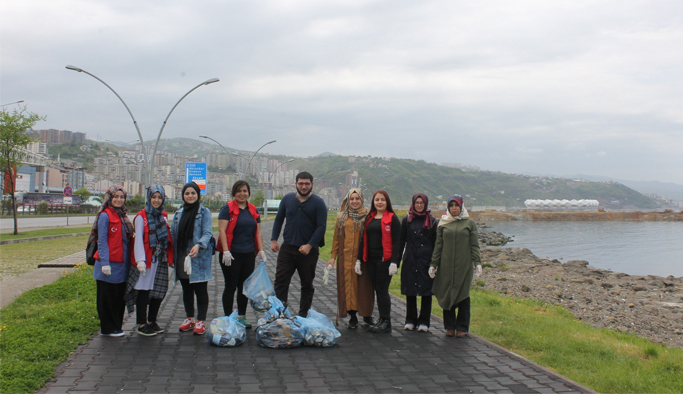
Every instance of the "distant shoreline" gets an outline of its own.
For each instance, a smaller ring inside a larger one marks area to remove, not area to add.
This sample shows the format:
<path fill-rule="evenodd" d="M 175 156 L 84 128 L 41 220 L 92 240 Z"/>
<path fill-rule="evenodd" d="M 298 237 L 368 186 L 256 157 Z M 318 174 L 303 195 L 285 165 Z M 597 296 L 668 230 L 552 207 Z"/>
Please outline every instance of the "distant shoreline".
<path fill-rule="evenodd" d="M 469 214 L 473 219 L 481 221 L 513 221 L 517 220 L 526 221 L 679 221 L 683 222 L 683 212 L 566 212 L 544 211 L 528 211 L 506 212 L 498 211 L 474 212 L 470 211 Z"/>

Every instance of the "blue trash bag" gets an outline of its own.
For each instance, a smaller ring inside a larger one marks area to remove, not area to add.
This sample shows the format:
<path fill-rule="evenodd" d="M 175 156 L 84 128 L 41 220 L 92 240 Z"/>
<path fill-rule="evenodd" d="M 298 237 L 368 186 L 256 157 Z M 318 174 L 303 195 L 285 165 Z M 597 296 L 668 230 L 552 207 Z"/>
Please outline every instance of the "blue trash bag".
<path fill-rule="evenodd" d="M 213 319 L 208 327 L 207 334 L 207 340 L 210 344 L 221 347 L 233 347 L 238 346 L 245 342 L 246 338 L 246 327 L 238 321 L 237 322 L 238 312 L 234 311 L 231 315 Z"/>
<path fill-rule="evenodd" d="M 274 295 L 274 288 L 266 270 L 265 262 L 261 262 L 251 275 L 246 279 L 243 285 L 243 294 L 250 299 L 250 304 L 255 311 L 262 312 L 269 310 L 272 306 L 268 296 Z"/>
<path fill-rule="evenodd" d="M 265 317 L 266 321 L 272 321 L 276 319 L 281 317 L 288 318 L 292 318 L 292 316 L 288 309 L 284 305 L 276 296 L 271 296 L 267 298 L 272 307 L 265 312 Z"/>
<path fill-rule="evenodd" d="M 325 315 L 310 308 L 306 318 L 297 317 L 295 320 L 304 328 L 304 345 L 320 347 L 331 347 L 337 344 L 337 339 L 341 337 L 341 333 L 336 329 L 332 321 Z"/>
<path fill-rule="evenodd" d="M 262 318 L 258 320 L 258 325 L 256 329 L 256 339 L 258 344 L 263 347 L 279 349 L 294 348 L 301 346 L 304 340 L 304 333 L 299 323 L 291 319 L 279 318 L 271 322 L 268 322 Z"/>

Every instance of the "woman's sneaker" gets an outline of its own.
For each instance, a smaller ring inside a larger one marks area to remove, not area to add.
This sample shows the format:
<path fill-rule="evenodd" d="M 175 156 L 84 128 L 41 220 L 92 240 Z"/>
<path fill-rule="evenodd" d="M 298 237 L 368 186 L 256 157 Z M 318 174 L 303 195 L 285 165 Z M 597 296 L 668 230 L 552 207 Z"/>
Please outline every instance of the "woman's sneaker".
<path fill-rule="evenodd" d="M 252 324 L 248 321 L 246 320 L 246 316 L 244 315 L 240 315 L 239 317 L 238 315 L 237 321 L 245 326 L 246 329 L 250 329 L 252 328 Z"/>
<path fill-rule="evenodd" d="M 195 328 L 195 323 L 193 319 L 191 318 L 186 318 L 179 328 L 179 331 L 186 332 L 191 330 Z"/>
<path fill-rule="evenodd" d="M 149 323 L 148 325 L 155 333 L 160 334 L 164 333 L 165 330 L 160 327 L 157 322 L 151 322 L 153 323 Z"/>
<path fill-rule="evenodd" d="M 427 332 L 429 331 L 429 327 L 424 324 L 420 324 L 418 327 L 418 332 Z"/>
<path fill-rule="evenodd" d="M 196 323 L 193 331 L 194 335 L 202 335 L 205 333 L 206 329 L 204 322 L 198 320 Z"/>
<path fill-rule="evenodd" d="M 152 329 L 150 325 L 146 324 L 145 323 L 142 327 L 138 326 L 136 332 L 140 335 L 149 337 L 158 335 L 157 334 L 153 329 Z"/>

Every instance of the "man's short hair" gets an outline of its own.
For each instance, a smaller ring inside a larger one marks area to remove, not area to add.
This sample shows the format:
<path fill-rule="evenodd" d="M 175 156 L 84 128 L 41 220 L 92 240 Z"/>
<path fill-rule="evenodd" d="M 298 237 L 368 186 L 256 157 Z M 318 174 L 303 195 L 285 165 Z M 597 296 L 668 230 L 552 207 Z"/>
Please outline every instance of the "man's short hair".
<path fill-rule="evenodd" d="M 295 179 L 297 183 L 300 179 L 309 180 L 313 183 L 313 176 L 308 172 L 304 171 L 297 174 Z"/>

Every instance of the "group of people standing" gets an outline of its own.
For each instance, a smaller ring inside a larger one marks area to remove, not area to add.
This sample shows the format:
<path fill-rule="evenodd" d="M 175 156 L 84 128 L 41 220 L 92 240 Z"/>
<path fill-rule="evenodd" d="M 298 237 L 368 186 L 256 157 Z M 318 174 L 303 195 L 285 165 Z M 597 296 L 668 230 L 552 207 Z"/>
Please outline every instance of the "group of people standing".
<path fill-rule="evenodd" d="M 401 293 L 406 296 L 407 306 L 404 330 L 429 331 L 433 294 L 444 311 L 444 323 L 447 336 L 464 337 L 469 329 L 470 311 L 469 290 L 474 272 L 481 273 L 477 226 L 468 214 L 461 196 L 456 194 L 449 198 L 446 212 L 439 221 L 431 215 L 427 196 L 423 194 L 413 196 L 408 215 L 400 220 L 394 212 L 388 193 L 382 189 L 374 193 L 368 210 L 361 189 L 351 188 L 343 200 L 335 224 L 329 269 L 337 262 L 338 318 L 349 317 L 347 328 L 354 329 L 361 325 L 376 333 L 391 332 L 391 302 L 389 291 L 392 276 L 401 268 Z M 148 187 L 145 206 L 130 223 L 125 205 L 126 193 L 120 186 L 113 186 L 106 193 L 88 241 L 98 245 L 93 276 L 97 283 L 97 307 L 103 336 L 123 336 L 123 316 L 127 305 L 129 313 L 136 312 L 136 332 L 143 336 L 154 336 L 164 332 L 157 322 L 158 312 L 168 289 L 169 269 L 173 269 L 175 281 L 180 281 L 186 318 L 178 329 L 204 335 L 209 301 L 207 285 L 212 278 L 212 218 L 209 209 L 202 206 L 199 186 L 190 181 L 182 189 L 183 204 L 170 223 L 164 210 L 165 192 L 160 185 Z M 296 175 L 296 192 L 284 195 L 273 224 L 270 249 L 278 254 L 274 286 L 276 295 L 286 306 L 292 276 L 297 272 L 301 282 L 301 294 L 298 315 L 306 316 L 311 306 L 315 290 L 313 284 L 320 247 L 324 246 L 328 210 L 323 200 L 313 193 L 313 176 L 306 171 Z M 249 183 L 240 179 L 232 187 L 233 198 L 219 212 L 219 237 L 216 247 L 225 283 L 222 301 L 225 315 L 231 315 L 237 290 L 238 320 L 248 328 L 252 325 L 246 318 L 248 300 L 242 293 L 244 282 L 254 270 L 256 258 L 266 262 L 259 215 L 254 205 L 248 202 L 251 192 Z M 372 316 L 376 297 L 380 320 L 375 322 Z M 422 297 L 418 315 L 417 297 Z M 284 243 L 278 243 L 281 231 Z"/>
<path fill-rule="evenodd" d="M 375 333 L 391 332 L 391 303 L 389 293 L 391 278 L 401 267 L 401 293 L 406 296 L 406 313 L 404 330 L 428 332 L 431 322 L 432 296 L 436 294 L 437 300 L 444 311 L 444 323 L 447 336 L 465 337 L 469 330 L 470 312 L 469 291 L 474 272 L 481 273 L 480 256 L 476 223 L 470 218 L 460 195 L 454 195 L 449 198 L 446 212 L 439 221 L 431 215 L 427 196 L 421 193 L 413 196 L 408 215 L 399 221 L 393 210 L 388 193 L 382 189 L 373 194 L 369 210 L 364 204 L 364 195 L 360 189 L 351 188 L 342 202 L 335 226 L 330 260 L 326 264 L 331 268 L 337 261 L 337 280 L 338 318 L 349 317 L 347 328 L 356 329 L 360 323 Z M 375 296 L 379 312 L 379 320 L 375 323 L 372 318 Z M 420 311 L 418 316 L 417 296 L 421 297 Z M 358 315 L 364 318 L 359 324 Z"/>

